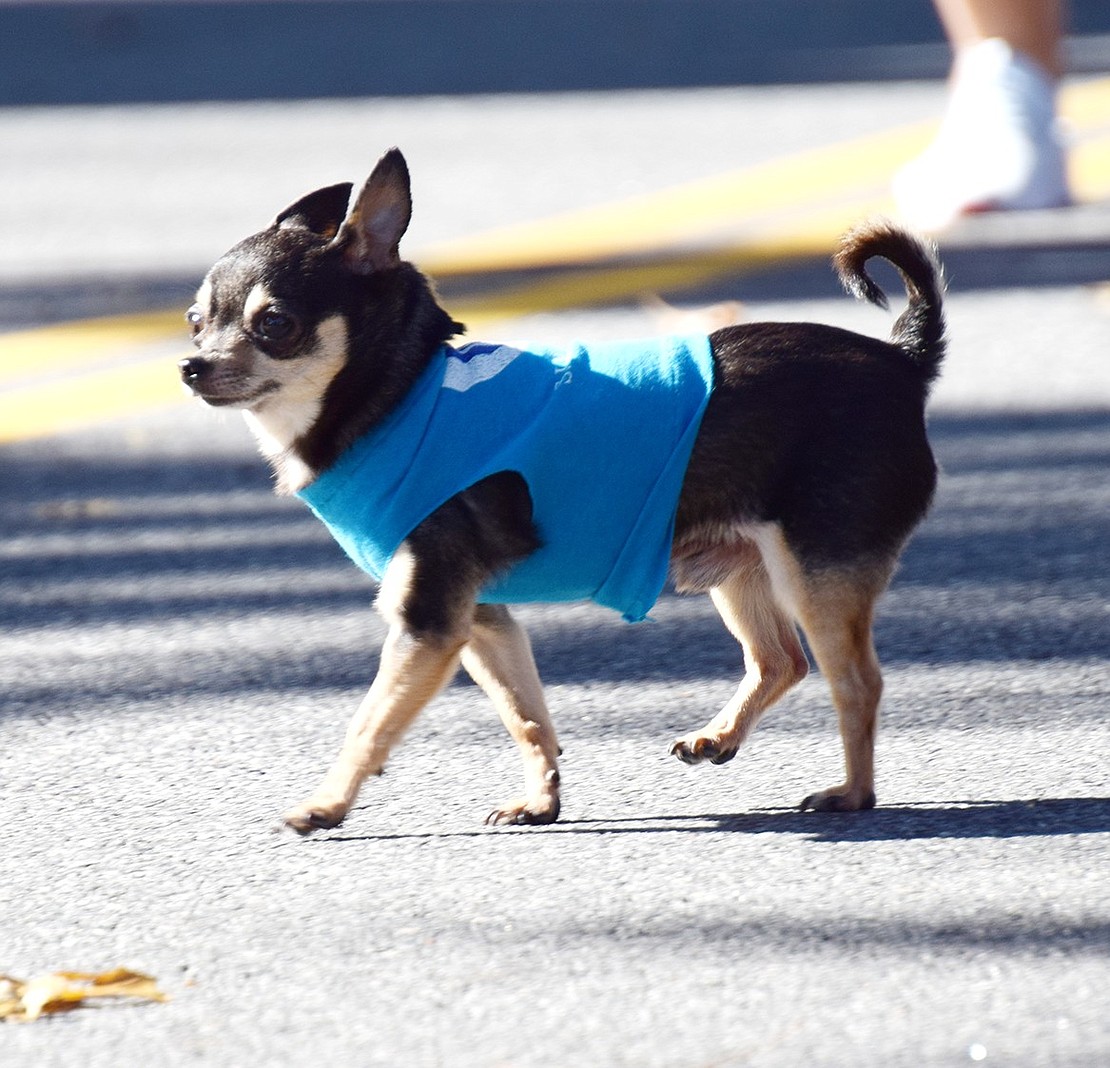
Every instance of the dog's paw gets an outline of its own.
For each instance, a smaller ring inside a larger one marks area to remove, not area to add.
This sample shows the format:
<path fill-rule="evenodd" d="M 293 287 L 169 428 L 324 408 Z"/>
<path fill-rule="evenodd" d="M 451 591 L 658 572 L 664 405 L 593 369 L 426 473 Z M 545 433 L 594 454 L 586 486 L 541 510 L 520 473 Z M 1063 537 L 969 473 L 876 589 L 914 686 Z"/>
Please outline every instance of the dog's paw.
<path fill-rule="evenodd" d="M 845 784 L 811 794 L 804 798 L 799 807 L 800 811 L 810 810 L 824 812 L 853 812 L 875 808 L 876 796 L 872 789 L 849 789 Z"/>
<path fill-rule="evenodd" d="M 487 826 L 528 825 L 541 825 L 553 823 L 557 819 L 560 809 L 560 802 L 558 796 L 532 800 L 521 799 L 511 802 L 489 813 L 484 822 Z"/>
<path fill-rule="evenodd" d="M 323 801 L 311 799 L 283 814 L 283 824 L 301 836 L 306 836 L 316 830 L 329 829 L 339 826 L 347 815 L 347 806 L 341 801 Z"/>
<path fill-rule="evenodd" d="M 738 751 L 738 747 L 727 745 L 718 739 L 699 734 L 695 734 L 676 739 L 669 752 L 686 764 L 693 765 L 708 761 L 715 764 L 723 764 L 734 758 Z"/>

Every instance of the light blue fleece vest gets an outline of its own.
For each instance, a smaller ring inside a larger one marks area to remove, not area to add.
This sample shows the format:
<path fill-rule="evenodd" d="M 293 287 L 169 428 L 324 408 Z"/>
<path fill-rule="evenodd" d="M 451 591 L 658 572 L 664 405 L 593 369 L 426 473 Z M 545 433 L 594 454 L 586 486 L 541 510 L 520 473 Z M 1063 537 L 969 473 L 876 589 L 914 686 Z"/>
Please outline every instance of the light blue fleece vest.
<path fill-rule="evenodd" d="M 689 458 L 712 387 L 713 371 L 708 337 L 680 337 L 552 350 L 527 351 L 481 343 L 442 347 L 413 389 L 390 416 L 352 446 L 300 494 L 352 559 L 379 581 L 398 546 L 420 522 L 457 493 L 485 477 L 503 471 L 519 472 L 527 483 L 542 547 L 492 582 L 479 596 L 486 604 L 590 600 L 617 610 L 631 623 L 645 618 L 666 582 L 677 503 Z"/>

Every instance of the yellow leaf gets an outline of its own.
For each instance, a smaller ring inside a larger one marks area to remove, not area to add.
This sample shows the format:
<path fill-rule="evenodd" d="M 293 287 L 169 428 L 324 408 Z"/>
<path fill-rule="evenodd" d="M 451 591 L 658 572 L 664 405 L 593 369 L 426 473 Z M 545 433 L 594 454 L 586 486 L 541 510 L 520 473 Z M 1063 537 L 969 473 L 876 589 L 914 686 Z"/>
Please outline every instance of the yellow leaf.
<path fill-rule="evenodd" d="M 22 988 L 20 981 L 8 976 L 0 976 L 0 1019 L 6 1018 L 22 1011 L 22 1007 L 20 999 L 20 992 Z"/>
<path fill-rule="evenodd" d="M 50 1006 L 50 1011 L 56 1011 L 61 1005 L 79 1003 L 84 996 L 81 992 L 71 987 L 68 981 L 61 975 L 45 975 L 33 979 L 25 985 L 21 995 L 22 1006 L 27 1020 L 35 1020 Z"/>
<path fill-rule="evenodd" d="M 80 1006 L 89 998 L 123 997 L 163 1002 L 169 999 L 159 990 L 155 978 L 124 968 L 118 968 L 104 973 L 89 973 L 64 971 L 37 977 L 27 982 L 7 976 L 0 976 L 0 1019 L 32 1021 L 43 1015 L 67 1011 Z"/>

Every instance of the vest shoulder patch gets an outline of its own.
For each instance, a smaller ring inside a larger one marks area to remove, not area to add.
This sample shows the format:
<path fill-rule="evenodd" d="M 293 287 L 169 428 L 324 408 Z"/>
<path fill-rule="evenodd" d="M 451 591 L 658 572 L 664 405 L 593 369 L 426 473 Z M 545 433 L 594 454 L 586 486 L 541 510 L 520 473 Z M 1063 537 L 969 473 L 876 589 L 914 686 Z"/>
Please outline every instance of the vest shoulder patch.
<path fill-rule="evenodd" d="M 493 346 L 476 343 L 464 346 L 448 353 L 442 388 L 464 393 L 473 387 L 494 377 L 505 369 L 521 354 L 520 350 L 501 345 Z"/>

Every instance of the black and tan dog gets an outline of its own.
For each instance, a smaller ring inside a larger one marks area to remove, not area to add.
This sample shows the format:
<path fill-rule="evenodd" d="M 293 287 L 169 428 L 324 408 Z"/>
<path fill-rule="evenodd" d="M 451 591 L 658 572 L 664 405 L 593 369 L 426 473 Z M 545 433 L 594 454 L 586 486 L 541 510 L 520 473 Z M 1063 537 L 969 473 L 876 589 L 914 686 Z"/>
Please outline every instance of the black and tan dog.
<path fill-rule="evenodd" d="M 830 685 L 847 761 L 845 782 L 806 796 L 802 809 L 850 811 L 874 806 L 873 753 L 882 680 L 872 638 L 873 611 L 908 537 L 929 506 L 937 476 L 923 421 L 926 394 L 944 353 L 940 268 L 931 250 L 891 225 L 880 223 L 847 234 L 834 262 L 851 293 L 885 307 L 885 297 L 863 269 L 869 257 L 885 257 L 901 272 L 909 298 L 888 342 L 817 324 L 755 323 L 718 330 L 709 338 L 714 383 L 692 447 L 673 518 L 671 576 L 679 592 L 707 592 L 743 651 L 747 670 L 733 698 L 702 728 L 678 739 L 671 750 L 684 763 L 729 761 L 767 708 L 808 673 L 798 627 Z M 208 404 L 241 408 L 274 469 L 279 493 L 299 493 L 336 466 L 349 447 L 397 411 L 447 340 L 464 329 L 440 307 L 426 278 L 397 252 L 412 213 L 408 171 L 399 151 L 384 156 L 360 191 L 345 183 L 313 192 L 280 214 L 270 227 L 235 246 L 209 272 L 188 315 L 198 353 L 180 364 L 183 381 Z M 483 603 L 480 592 L 543 545 L 526 481 L 515 471 L 499 471 L 461 490 L 411 528 L 384 570 L 378 604 L 389 626 L 377 676 L 350 724 L 340 755 L 316 792 L 284 817 L 298 833 L 336 826 L 345 818 L 366 778 L 380 773 L 392 748 L 423 706 L 449 681 L 460 662 L 488 694 L 524 758 L 524 795 L 490 813 L 490 823 L 548 823 L 559 815 L 558 746 L 527 637 L 503 605 Z"/>

